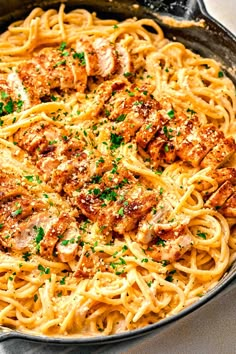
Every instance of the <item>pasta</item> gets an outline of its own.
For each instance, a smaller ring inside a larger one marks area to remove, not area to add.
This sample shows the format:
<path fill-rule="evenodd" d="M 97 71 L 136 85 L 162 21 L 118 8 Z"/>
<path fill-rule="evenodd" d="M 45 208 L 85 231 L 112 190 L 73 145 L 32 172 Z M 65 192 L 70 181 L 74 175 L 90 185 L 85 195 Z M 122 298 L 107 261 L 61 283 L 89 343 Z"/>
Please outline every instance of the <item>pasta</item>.
<path fill-rule="evenodd" d="M 215 60 L 201 57 L 186 48 L 180 43 L 168 41 L 159 26 L 151 19 L 131 19 L 121 22 L 109 19 L 101 20 L 93 13 L 80 9 L 65 13 L 65 6 L 61 4 L 59 11 L 35 8 L 26 19 L 15 22 L 0 37 L 0 116 L 1 171 L 0 266 L 0 323 L 5 326 L 34 334 L 44 334 L 50 336 L 87 336 L 108 335 L 143 327 L 175 314 L 195 302 L 217 284 L 236 257 L 235 210 L 235 187 L 236 175 L 234 155 L 236 130 L 235 115 L 236 110 L 235 87 Z"/>

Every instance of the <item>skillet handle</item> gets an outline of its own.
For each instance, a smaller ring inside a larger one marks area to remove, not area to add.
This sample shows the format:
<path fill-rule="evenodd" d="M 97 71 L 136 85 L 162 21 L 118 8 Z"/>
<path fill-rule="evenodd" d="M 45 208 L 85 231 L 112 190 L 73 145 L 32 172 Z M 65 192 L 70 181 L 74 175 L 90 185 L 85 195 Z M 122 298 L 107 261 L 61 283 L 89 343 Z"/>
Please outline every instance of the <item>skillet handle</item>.
<path fill-rule="evenodd" d="M 164 15 L 171 15 L 182 20 L 197 20 L 201 18 L 203 14 L 207 13 L 204 3 L 204 0 L 182 0 L 178 1 L 174 0 L 164 1 L 156 0 L 152 1 L 146 0 L 141 0 L 143 1 L 138 1 L 140 5 L 146 6 L 146 7 L 150 8 L 153 12 L 157 12 Z"/>

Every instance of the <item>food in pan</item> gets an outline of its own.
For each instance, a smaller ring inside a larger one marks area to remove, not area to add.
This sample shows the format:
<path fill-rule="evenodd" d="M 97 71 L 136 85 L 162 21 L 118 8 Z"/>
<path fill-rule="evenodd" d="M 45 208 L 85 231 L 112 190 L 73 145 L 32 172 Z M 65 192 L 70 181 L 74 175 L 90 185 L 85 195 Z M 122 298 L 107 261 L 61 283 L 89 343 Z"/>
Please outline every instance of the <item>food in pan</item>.
<path fill-rule="evenodd" d="M 58 11 L 35 8 L 25 20 L 14 22 L 0 38 L 0 145 L 1 178 L 0 229 L 0 324 L 22 331 L 53 336 L 93 336 L 114 334 L 143 327 L 175 314 L 195 302 L 218 283 L 236 257 L 235 219 L 236 215 L 235 122 L 235 87 L 216 61 L 201 57 L 185 48 L 183 44 L 167 40 L 159 26 L 151 19 L 131 19 L 121 22 L 109 19 L 102 20 L 85 10 L 79 9 L 66 13 L 63 4 Z"/>

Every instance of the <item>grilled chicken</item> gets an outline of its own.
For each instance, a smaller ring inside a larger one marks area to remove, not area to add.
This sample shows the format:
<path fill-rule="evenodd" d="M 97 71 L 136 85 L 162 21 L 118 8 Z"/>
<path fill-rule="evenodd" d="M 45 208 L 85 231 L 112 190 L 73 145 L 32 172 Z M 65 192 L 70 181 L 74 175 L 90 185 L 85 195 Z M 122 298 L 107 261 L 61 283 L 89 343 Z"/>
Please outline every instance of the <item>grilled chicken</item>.
<path fill-rule="evenodd" d="M 4 93 L 0 102 L 0 106 L 4 114 L 12 113 L 14 111 L 18 111 L 29 108 L 44 101 L 49 101 L 55 92 L 63 95 L 69 92 L 85 92 L 87 85 L 88 76 L 99 76 L 103 78 L 109 77 L 116 73 L 122 74 L 131 70 L 131 60 L 127 49 L 120 44 L 114 45 L 104 38 L 95 38 L 86 37 L 77 42 L 76 49 L 63 46 L 57 49 L 48 47 L 43 49 L 38 52 L 29 60 L 19 64 L 9 75 L 1 75 L 0 84 L 0 92 Z"/>
<path fill-rule="evenodd" d="M 86 71 L 88 76 L 100 76 L 104 78 L 112 75 L 116 73 L 121 74 L 125 73 L 129 73 L 132 69 L 130 56 L 126 48 L 119 43 L 115 44 L 110 43 L 106 38 L 99 37 L 97 38 L 88 37 L 86 38 L 82 38 L 77 41 L 76 48 L 76 52 L 83 52 L 85 57 L 86 67 Z"/>
<path fill-rule="evenodd" d="M 223 206 L 220 210 L 221 213 L 226 217 L 232 218 L 236 218 L 236 192 L 234 192 L 227 200 Z"/>
<path fill-rule="evenodd" d="M 70 231 L 72 224 L 73 232 L 79 233 L 79 229 L 75 225 L 75 220 L 68 213 L 60 214 L 56 208 L 50 208 L 48 204 L 42 201 L 26 188 L 25 183 L 23 188 L 22 182 L 20 177 L 9 173 L 1 172 L 0 176 L 2 192 L 1 193 L 0 210 L 1 208 L 0 219 L 1 228 L 0 233 L 0 241 L 1 247 L 12 250 L 16 252 L 29 251 L 39 254 L 47 259 L 51 259 L 54 255 L 55 247 L 59 240 L 63 241 Z M 78 243 L 72 253 L 59 247 L 55 255 L 62 261 L 74 258 L 78 249 Z"/>
<path fill-rule="evenodd" d="M 148 249 L 144 252 L 148 255 L 155 261 L 167 261 L 172 262 L 176 261 L 182 257 L 191 247 L 192 243 L 192 239 L 191 234 L 188 229 L 186 225 L 182 225 L 175 228 L 171 228 L 168 230 L 162 230 L 157 233 L 157 238 L 155 243 L 150 243 Z"/>
<path fill-rule="evenodd" d="M 112 176 L 110 172 L 105 173 L 99 185 L 90 185 L 80 193 L 76 198 L 76 202 L 83 214 L 93 221 L 97 221 L 104 233 L 113 230 L 120 234 L 123 234 L 128 231 L 135 229 L 139 221 L 156 203 L 156 197 L 153 192 L 149 191 L 143 185 L 137 185 L 138 182 L 130 172 L 126 170 L 121 169 L 117 171 L 117 176 Z M 109 180 L 109 175 L 113 177 Z"/>

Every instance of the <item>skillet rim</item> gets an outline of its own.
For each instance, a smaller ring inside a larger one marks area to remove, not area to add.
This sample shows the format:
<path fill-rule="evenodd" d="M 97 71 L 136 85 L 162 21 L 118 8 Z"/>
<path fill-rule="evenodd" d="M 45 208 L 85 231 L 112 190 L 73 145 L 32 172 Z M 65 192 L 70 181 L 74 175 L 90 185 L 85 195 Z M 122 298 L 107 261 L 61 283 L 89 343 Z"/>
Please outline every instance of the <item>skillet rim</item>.
<path fill-rule="evenodd" d="M 12 339 L 20 339 L 32 342 L 39 343 L 61 345 L 76 345 L 80 346 L 93 345 L 101 345 L 114 343 L 128 340 L 129 339 L 134 339 L 152 332 L 161 330 L 207 304 L 220 294 L 223 294 L 223 291 L 234 283 L 236 284 L 236 261 L 226 272 L 216 286 L 197 301 L 177 314 L 173 315 L 153 324 L 137 329 L 107 336 L 85 337 L 52 337 L 41 335 L 36 335 L 11 329 L 0 325 L 0 342 Z M 195 7 L 192 20 L 200 17 L 205 19 L 216 26 L 216 28 L 232 41 L 236 42 L 236 33 L 235 35 L 216 19 L 210 15 L 205 6 L 204 0 L 194 0 Z M 144 3 L 140 6 L 147 7 Z"/>

